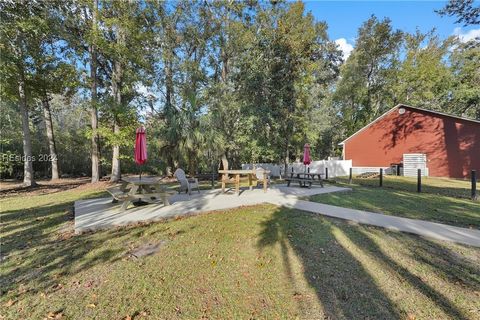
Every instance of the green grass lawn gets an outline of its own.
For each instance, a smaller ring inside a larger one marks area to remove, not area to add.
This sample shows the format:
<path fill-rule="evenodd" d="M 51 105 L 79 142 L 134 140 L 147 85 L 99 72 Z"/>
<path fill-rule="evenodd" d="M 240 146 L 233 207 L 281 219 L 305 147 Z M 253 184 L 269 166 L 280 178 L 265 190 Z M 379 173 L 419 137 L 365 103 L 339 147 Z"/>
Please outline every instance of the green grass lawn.
<path fill-rule="evenodd" d="M 432 177 L 422 177 L 422 192 L 453 197 L 464 198 L 470 199 L 471 195 L 471 182 L 467 180 Z M 383 178 L 383 188 L 415 192 L 417 191 L 417 177 L 410 177 L 386 175 Z M 367 186 L 379 186 L 379 178 L 363 179 L 354 177 L 352 181 L 353 184 Z M 348 183 L 348 177 L 338 177 L 333 179 L 341 183 Z"/>
<path fill-rule="evenodd" d="M 340 182 L 336 185 L 353 188 L 351 192 L 341 193 L 333 193 L 313 196 L 308 200 L 322 203 L 397 216 L 431 221 L 449 224 L 464 227 L 471 227 L 480 229 L 480 202 L 467 199 L 448 196 L 442 194 L 426 192 L 419 193 L 405 190 L 405 188 L 395 188 L 361 185 L 355 183 L 349 184 Z M 454 191 L 445 188 L 444 192 L 454 193 Z"/>
<path fill-rule="evenodd" d="M 84 319 L 230 319 L 453 319 L 478 319 L 480 315 L 480 249 L 422 238 L 372 227 L 362 226 L 299 211 L 263 205 L 201 215 L 183 219 L 77 235 L 71 234 L 73 200 L 104 194 L 101 187 L 86 186 L 50 194 L 8 197 L 0 200 L 2 251 L 0 319 L 41 319 L 45 318 Z M 131 250 L 148 244 L 159 244 L 159 252 L 138 259 L 130 255 Z"/>

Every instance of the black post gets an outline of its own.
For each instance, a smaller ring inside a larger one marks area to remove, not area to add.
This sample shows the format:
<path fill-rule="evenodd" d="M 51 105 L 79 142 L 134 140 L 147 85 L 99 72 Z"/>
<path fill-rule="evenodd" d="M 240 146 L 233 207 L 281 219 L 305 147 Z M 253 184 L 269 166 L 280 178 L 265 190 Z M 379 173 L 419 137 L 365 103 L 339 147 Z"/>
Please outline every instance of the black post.
<path fill-rule="evenodd" d="M 307 167 L 307 172 L 310 173 L 310 167 Z"/>
<path fill-rule="evenodd" d="M 349 184 L 353 183 L 352 182 L 352 175 L 353 171 L 351 167 L 349 170 Z"/>
<path fill-rule="evenodd" d="M 421 169 L 418 169 L 417 172 L 417 192 L 420 193 L 421 191 Z"/>
<path fill-rule="evenodd" d="M 478 197 L 476 185 L 477 181 L 476 174 L 476 170 L 471 170 L 471 196 L 472 200 L 478 200 Z"/>
<path fill-rule="evenodd" d="M 212 189 L 214 189 L 215 171 L 215 163 L 216 162 L 212 161 L 212 176 L 211 185 Z"/>
<path fill-rule="evenodd" d="M 383 168 L 380 168 L 379 184 L 380 187 L 384 186 L 383 185 Z"/>
<path fill-rule="evenodd" d="M 328 180 L 328 169 L 329 168 L 325 167 L 325 179 Z"/>

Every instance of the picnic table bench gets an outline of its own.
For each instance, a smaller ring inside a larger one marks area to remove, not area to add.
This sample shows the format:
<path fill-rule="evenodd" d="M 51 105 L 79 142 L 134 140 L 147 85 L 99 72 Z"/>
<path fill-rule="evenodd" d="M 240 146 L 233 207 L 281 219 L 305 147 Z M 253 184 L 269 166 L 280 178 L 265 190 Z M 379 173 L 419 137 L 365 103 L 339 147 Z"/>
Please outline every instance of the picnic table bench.
<path fill-rule="evenodd" d="M 284 178 L 286 179 L 288 188 L 290 186 L 291 182 L 298 182 L 301 188 L 302 187 L 306 187 L 311 188 L 312 184 L 317 183 L 322 187 L 324 187 L 323 184 L 323 178 L 322 180 L 323 173 L 312 173 L 308 172 L 304 173 L 297 173 L 291 172 L 289 177 Z M 319 177 L 316 180 L 315 177 Z"/>
<path fill-rule="evenodd" d="M 114 203 L 120 201 L 124 202 L 120 210 L 125 211 L 129 205 L 135 200 L 140 200 L 153 201 L 159 199 L 167 206 L 170 205 L 168 197 L 176 193 L 171 190 L 165 190 L 165 189 L 157 178 L 145 178 L 141 179 L 137 178 L 124 178 L 121 184 L 115 186 L 107 189 L 107 190 L 112 196 Z"/>

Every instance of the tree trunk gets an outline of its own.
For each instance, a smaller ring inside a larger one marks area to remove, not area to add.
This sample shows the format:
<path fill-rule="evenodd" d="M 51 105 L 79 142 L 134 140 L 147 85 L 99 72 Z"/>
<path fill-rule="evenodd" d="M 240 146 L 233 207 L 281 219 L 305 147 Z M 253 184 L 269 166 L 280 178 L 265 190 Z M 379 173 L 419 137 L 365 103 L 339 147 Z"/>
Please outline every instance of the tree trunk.
<path fill-rule="evenodd" d="M 222 67 L 221 72 L 222 82 L 226 83 L 229 72 L 228 65 L 228 58 L 224 48 L 223 49 L 222 47 L 221 52 Z"/>
<path fill-rule="evenodd" d="M 91 175 L 91 182 L 94 183 L 100 180 L 99 150 L 98 135 L 98 122 L 97 99 L 97 55 L 95 45 L 91 44 L 89 49 L 91 62 L 90 66 L 91 86 L 91 125 L 92 129 L 91 144 L 91 164 L 92 168 Z M 94 0 L 93 16 L 92 21 L 92 25 L 95 30 L 97 21 L 97 16 L 98 0 Z"/>
<path fill-rule="evenodd" d="M 113 146 L 112 163 L 111 182 L 117 182 L 121 179 L 120 158 L 120 148 L 118 144 L 117 144 Z M 116 118 L 115 116 L 114 125 L 114 134 L 117 135 L 120 133 L 120 127 Z"/>
<path fill-rule="evenodd" d="M 55 140 L 52 120 L 50 107 L 49 100 L 47 96 L 45 96 L 42 101 L 43 107 L 45 124 L 50 154 L 51 168 L 51 179 L 54 180 L 59 179 L 58 161 L 57 156 Z"/>
<path fill-rule="evenodd" d="M 174 87 L 173 78 L 172 62 L 169 59 L 166 64 L 165 70 L 166 88 L 166 105 L 167 113 L 173 112 L 172 108 L 173 104 L 172 103 L 172 99 Z"/>
<path fill-rule="evenodd" d="M 168 151 L 167 158 L 167 162 L 166 175 L 170 177 L 171 176 L 172 176 L 177 167 L 176 166 L 174 159 L 172 155 L 174 151 L 172 146 L 170 149 L 170 146 Z"/>
<path fill-rule="evenodd" d="M 284 167 L 284 177 L 287 177 L 288 172 L 289 156 L 288 142 L 286 148 L 285 152 Z"/>
<path fill-rule="evenodd" d="M 121 110 L 122 102 L 122 93 L 123 77 L 124 67 L 120 57 L 116 57 L 113 63 L 113 70 L 111 79 L 112 81 L 112 92 L 114 100 L 114 135 L 116 139 L 117 139 L 120 133 L 120 126 L 117 113 L 119 112 L 119 107 Z M 120 146 L 117 140 L 113 146 L 112 159 L 112 165 L 111 182 L 118 182 L 121 178 L 120 155 Z M 125 33 L 123 29 L 119 26 L 117 38 L 117 43 L 120 47 L 124 46 L 126 42 Z"/>
<path fill-rule="evenodd" d="M 118 137 L 120 130 L 120 126 L 117 115 L 118 109 L 121 106 L 122 102 L 121 88 L 122 80 L 123 67 L 120 61 L 114 61 L 114 68 L 112 78 L 112 91 L 115 101 L 114 105 L 116 110 L 114 110 L 114 133 L 115 137 Z M 112 163 L 111 182 L 116 182 L 121 179 L 120 156 L 120 146 L 116 141 L 113 146 L 112 159 Z"/>
<path fill-rule="evenodd" d="M 91 142 L 91 163 L 92 167 L 91 176 L 91 182 L 94 183 L 100 180 L 99 150 L 98 135 L 97 131 L 98 129 L 98 114 L 96 106 L 96 97 L 94 98 L 92 94 L 91 122 L 92 131 Z"/>
<path fill-rule="evenodd" d="M 165 58 L 165 82 L 166 92 L 165 111 L 164 109 L 166 123 L 167 127 L 172 126 L 172 118 L 175 112 L 173 105 L 172 99 L 174 94 L 173 69 L 173 65 L 172 61 L 173 57 L 173 52 L 169 55 Z M 169 148 L 167 158 L 167 176 L 171 176 L 177 167 L 173 155 L 177 149 L 178 142 L 175 138 L 175 140 L 168 140 Z"/>
<path fill-rule="evenodd" d="M 19 99 L 19 106 L 22 118 L 23 143 L 24 163 L 24 173 L 23 184 L 26 186 L 35 186 L 36 184 L 34 177 L 33 167 L 32 148 L 31 136 L 29 128 L 29 118 L 26 99 L 25 86 L 25 81 L 23 73 L 21 71 L 20 78 L 18 87 Z"/>
<path fill-rule="evenodd" d="M 194 151 L 192 150 L 190 150 L 188 154 L 188 167 L 189 173 L 192 177 L 193 176 L 198 172 L 196 172 L 197 166 L 196 156 Z"/>

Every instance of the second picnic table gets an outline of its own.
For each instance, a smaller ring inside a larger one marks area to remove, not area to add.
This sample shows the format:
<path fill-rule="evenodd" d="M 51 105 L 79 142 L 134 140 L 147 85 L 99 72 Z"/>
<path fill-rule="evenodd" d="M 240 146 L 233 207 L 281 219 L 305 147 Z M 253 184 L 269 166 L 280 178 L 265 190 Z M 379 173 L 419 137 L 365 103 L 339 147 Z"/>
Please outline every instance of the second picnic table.
<path fill-rule="evenodd" d="M 290 186 L 291 181 L 295 181 L 299 182 L 300 186 L 303 187 L 307 187 L 307 183 L 308 184 L 308 188 L 310 188 L 312 184 L 318 182 L 322 188 L 323 186 L 323 181 L 322 179 L 323 173 L 312 173 L 308 172 L 298 173 L 291 172 L 289 178 L 288 176 L 285 180 L 287 181 L 287 186 Z M 315 179 L 315 177 L 318 177 L 318 180 Z"/>
<path fill-rule="evenodd" d="M 249 183 L 249 189 L 252 190 L 253 186 L 253 178 L 256 177 L 256 170 L 218 170 L 219 174 L 222 174 L 222 192 L 225 193 L 225 185 L 228 179 L 228 175 L 233 175 L 235 178 L 235 192 L 239 195 L 240 183 L 240 175 L 247 175 Z M 267 183 L 268 175 L 271 171 L 265 170 L 263 172 L 263 188 L 265 193 L 267 190 Z"/>

